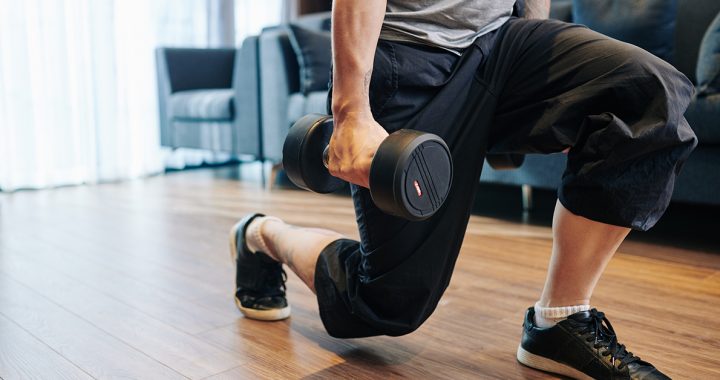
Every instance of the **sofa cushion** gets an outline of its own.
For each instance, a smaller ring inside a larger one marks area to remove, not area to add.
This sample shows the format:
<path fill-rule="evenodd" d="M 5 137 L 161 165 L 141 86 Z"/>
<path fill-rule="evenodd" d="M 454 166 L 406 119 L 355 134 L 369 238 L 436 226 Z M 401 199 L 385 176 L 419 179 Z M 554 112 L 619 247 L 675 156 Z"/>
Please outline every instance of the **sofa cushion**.
<path fill-rule="evenodd" d="M 700 95 L 712 94 L 720 92 L 720 12 L 708 28 L 703 38 L 701 43 L 696 73 L 699 92 Z"/>
<path fill-rule="evenodd" d="M 192 121 L 178 120 L 173 122 L 172 135 L 174 146 L 179 147 L 206 150 L 225 152 L 235 152 L 234 141 L 235 127 L 232 123 L 213 121 Z"/>
<path fill-rule="evenodd" d="M 327 101 L 328 91 L 316 91 L 306 95 L 299 93 L 297 93 L 290 95 L 288 103 L 287 118 L 291 123 L 303 116 L 310 113 L 316 113 L 327 114 Z"/>
<path fill-rule="evenodd" d="M 183 91 L 172 94 L 169 101 L 169 108 L 170 116 L 175 119 L 190 120 L 232 121 L 234 117 L 234 107 L 233 103 L 234 89 L 206 89 L 204 90 L 197 90 Z"/>
<path fill-rule="evenodd" d="M 667 61 L 672 61 L 674 46 L 674 34 L 677 9 L 677 0 L 652 0 L 638 1 L 616 0 L 573 0 L 573 22 L 585 25 L 594 30 L 616 39 L 636 45 Z"/>
<path fill-rule="evenodd" d="M 291 24 L 289 27 L 289 33 L 290 41 L 296 56 L 300 69 L 300 91 L 305 94 L 315 91 L 327 90 L 330 77 L 331 63 L 332 59 L 331 50 L 331 32 L 310 30 L 296 25 Z"/>
<path fill-rule="evenodd" d="M 685 114 L 687 120 L 698 137 L 699 144 L 703 145 L 714 144 L 720 144 L 720 93 L 713 95 L 698 97 L 691 102 Z"/>

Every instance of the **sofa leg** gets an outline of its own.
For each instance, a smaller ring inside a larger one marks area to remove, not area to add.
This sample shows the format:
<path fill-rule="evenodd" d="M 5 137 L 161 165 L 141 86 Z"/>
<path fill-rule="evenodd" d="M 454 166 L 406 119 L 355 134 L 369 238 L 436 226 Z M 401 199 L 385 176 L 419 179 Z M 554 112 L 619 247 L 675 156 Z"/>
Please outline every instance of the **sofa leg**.
<path fill-rule="evenodd" d="M 277 179 L 278 172 L 282 169 L 282 162 L 278 163 L 271 163 L 270 171 L 266 184 L 266 190 L 272 190 L 273 187 Z M 263 171 L 264 173 L 264 169 L 263 167 Z"/>
<path fill-rule="evenodd" d="M 522 198 L 522 203 L 523 211 L 526 212 L 532 210 L 533 206 L 532 192 L 532 188 L 530 185 L 524 184 L 521 186 Z"/>

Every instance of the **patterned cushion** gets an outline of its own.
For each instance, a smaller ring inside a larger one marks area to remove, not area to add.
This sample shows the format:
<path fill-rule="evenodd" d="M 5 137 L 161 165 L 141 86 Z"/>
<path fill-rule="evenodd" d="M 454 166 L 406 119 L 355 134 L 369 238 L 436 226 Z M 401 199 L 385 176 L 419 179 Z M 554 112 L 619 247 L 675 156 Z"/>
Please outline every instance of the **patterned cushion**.
<path fill-rule="evenodd" d="M 200 121 L 231 121 L 234 117 L 234 107 L 233 105 L 234 89 L 203 89 L 177 92 L 171 95 L 169 103 L 169 109 L 170 115 L 173 119 L 191 121 L 195 120 Z"/>

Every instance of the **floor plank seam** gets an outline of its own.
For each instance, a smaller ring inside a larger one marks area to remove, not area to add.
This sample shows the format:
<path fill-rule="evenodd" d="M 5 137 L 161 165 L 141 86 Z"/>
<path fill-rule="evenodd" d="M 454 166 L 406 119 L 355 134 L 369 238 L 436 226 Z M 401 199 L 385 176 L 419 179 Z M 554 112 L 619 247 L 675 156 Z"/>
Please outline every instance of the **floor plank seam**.
<path fill-rule="evenodd" d="M 93 376 L 82 368 L 77 364 L 73 361 L 65 356 L 54 348 L 21 325 L 16 321 L 9 316 L 4 313 L 0 309 L 0 314 L 8 320 L 40 343 L 47 347 L 49 349 L 57 354 L 80 371 L 88 376 L 93 379 L 98 379 Z M 2 376 L 0 376 L 0 380 L 3 380 Z"/>
<path fill-rule="evenodd" d="M 13 276 L 1 269 L 0 273 L 4 273 L 10 280 L 15 282 L 29 291 L 44 299 L 48 302 L 58 307 L 64 311 L 74 316 L 80 320 L 92 326 L 113 339 L 153 361 L 154 361 L 186 379 L 190 379 L 191 378 L 179 372 L 175 369 L 160 361 L 136 347 L 130 344 L 124 340 L 114 335 L 90 321 L 86 319 L 53 300 L 46 297 Z"/>

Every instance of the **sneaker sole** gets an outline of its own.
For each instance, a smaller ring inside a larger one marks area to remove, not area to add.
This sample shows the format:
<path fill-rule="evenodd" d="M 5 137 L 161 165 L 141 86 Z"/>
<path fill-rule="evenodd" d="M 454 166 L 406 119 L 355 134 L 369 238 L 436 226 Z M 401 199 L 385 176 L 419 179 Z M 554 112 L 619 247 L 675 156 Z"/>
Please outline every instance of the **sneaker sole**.
<path fill-rule="evenodd" d="M 574 368 L 547 358 L 533 354 L 525 350 L 520 346 L 518 346 L 517 353 L 517 361 L 524 365 L 535 369 L 558 374 L 575 379 L 582 380 L 593 380 L 593 378 Z"/>
<path fill-rule="evenodd" d="M 239 299 L 235 295 L 234 297 L 235 303 L 237 307 L 245 317 L 258 320 L 269 321 L 274 321 L 286 319 L 290 316 L 291 310 L 290 305 L 282 309 L 262 310 L 247 308 L 243 307 Z M 231 260 L 234 265 L 236 263 L 237 255 L 236 247 L 237 245 L 237 231 L 240 227 L 240 223 L 236 223 L 230 230 L 229 242 Z M 236 292 L 233 289 L 233 294 Z"/>

